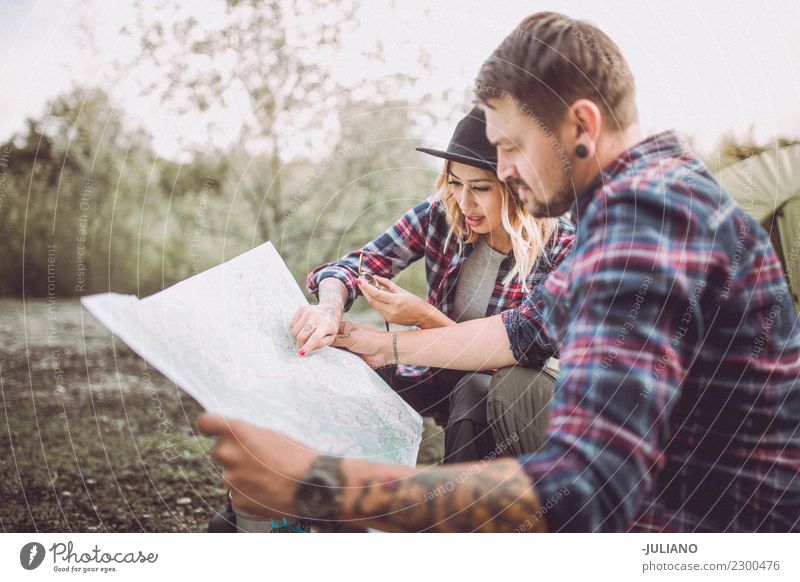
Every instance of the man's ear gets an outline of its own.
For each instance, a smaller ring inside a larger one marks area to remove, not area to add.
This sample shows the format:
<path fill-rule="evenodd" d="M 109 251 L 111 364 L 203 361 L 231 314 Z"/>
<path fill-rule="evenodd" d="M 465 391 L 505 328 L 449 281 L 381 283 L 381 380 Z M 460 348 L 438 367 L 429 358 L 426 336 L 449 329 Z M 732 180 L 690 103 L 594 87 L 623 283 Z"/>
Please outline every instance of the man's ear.
<path fill-rule="evenodd" d="M 599 107 L 592 101 L 588 99 L 577 99 L 570 107 L 567 117 L 567 136 L 571 141 L 573 150 L 582 144 L 588 153 L 581 157 L 592 158 L 596 153 L 596 146 L 600 136 L 603 119 Z"/>

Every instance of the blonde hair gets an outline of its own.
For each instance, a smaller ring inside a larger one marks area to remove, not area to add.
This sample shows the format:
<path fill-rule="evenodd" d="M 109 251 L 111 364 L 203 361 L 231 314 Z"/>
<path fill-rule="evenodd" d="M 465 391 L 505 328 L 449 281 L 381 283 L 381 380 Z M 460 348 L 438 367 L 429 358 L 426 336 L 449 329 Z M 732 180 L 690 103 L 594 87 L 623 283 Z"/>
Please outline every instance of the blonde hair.
<path fill-rule="evenodd" d="M 500 181 L 492 171 L 492 180 L 498 185 L 501 195 L 501 217 L 504 228 L 510 236 L 515 263 L 502 283 L 507 286 L 517 276 L 524 292 L 529 290 L 526 279 L 542 259 L 550 265 L 550 258 L 543 252 L 549 239 L 556 234 L 559 222 L 557 218 L 536 218 L 527 212 L 512 189 L 505 183 Z M 457 240 L 460 250 L 466 244 L 476 243 L 481 234 L 472 230 L 466 222 L 460 208 L 449 187 L 450 162 L 447 161 L 435 184 L 436 192 L 445 209 L 448 222 L 450 226 L 444 246 L 445 252 L 452 238 Z"/>

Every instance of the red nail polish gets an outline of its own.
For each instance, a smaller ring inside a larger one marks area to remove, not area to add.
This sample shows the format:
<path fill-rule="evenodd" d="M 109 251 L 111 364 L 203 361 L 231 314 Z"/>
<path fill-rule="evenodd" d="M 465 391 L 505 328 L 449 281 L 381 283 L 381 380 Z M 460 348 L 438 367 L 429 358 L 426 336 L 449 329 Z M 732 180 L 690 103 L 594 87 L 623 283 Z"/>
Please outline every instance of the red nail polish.
<path fill-rule="evenodd" d="M 305 356 L 306 353 L 305 350 L 300 350 L 299 353 L 300 357 Z"/>
<path fill-rule="evenodd" d="M 363 282 L 359 279 L 357 279 L 357 285 L 359 285 L 359 287 L 362 283 Z"/>

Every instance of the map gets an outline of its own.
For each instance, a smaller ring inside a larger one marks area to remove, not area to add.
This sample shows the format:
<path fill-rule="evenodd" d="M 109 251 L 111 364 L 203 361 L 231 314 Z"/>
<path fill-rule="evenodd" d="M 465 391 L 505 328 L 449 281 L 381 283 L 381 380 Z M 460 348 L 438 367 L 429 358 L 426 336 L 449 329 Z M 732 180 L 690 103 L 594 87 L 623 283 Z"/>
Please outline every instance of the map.
<path fill-rule="evenodd" d="M 108 293 L 81 298 L 83 306 L 118 337 L 157 369 L 198 401 L 206 410 L 279 431 L 319 451 L 335 455 L 414 466 L 421 438 L 422 420 L 367 364 L 354 354 L 328 346 L 300 359 L 288 325 L 297 308 L 309 304 L 272 244 L 267 242 L 237 257 L 142 300 L 132 295 Z"/>

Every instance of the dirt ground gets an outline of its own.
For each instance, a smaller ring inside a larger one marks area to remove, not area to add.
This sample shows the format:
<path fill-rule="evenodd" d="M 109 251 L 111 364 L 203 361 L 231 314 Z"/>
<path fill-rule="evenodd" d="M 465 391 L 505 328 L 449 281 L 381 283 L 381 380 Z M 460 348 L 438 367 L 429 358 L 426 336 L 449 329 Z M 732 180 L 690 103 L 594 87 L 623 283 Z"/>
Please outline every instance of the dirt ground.
<path fill-rule="evenodd" d="M 192 425 L 202 408 L 113 336 L 74 300 L 0 300 L 0 532 L 109 532 L 203 532 L 214 510 L 222 506 L 227 492 L 220 481 L 220 468 L 206 456 L 213 442 L 195 432 Z M 441 434 L 433 424 L 426 422 L 426 436 L 419 461 L 434 462 L 441 454 Z"/>

